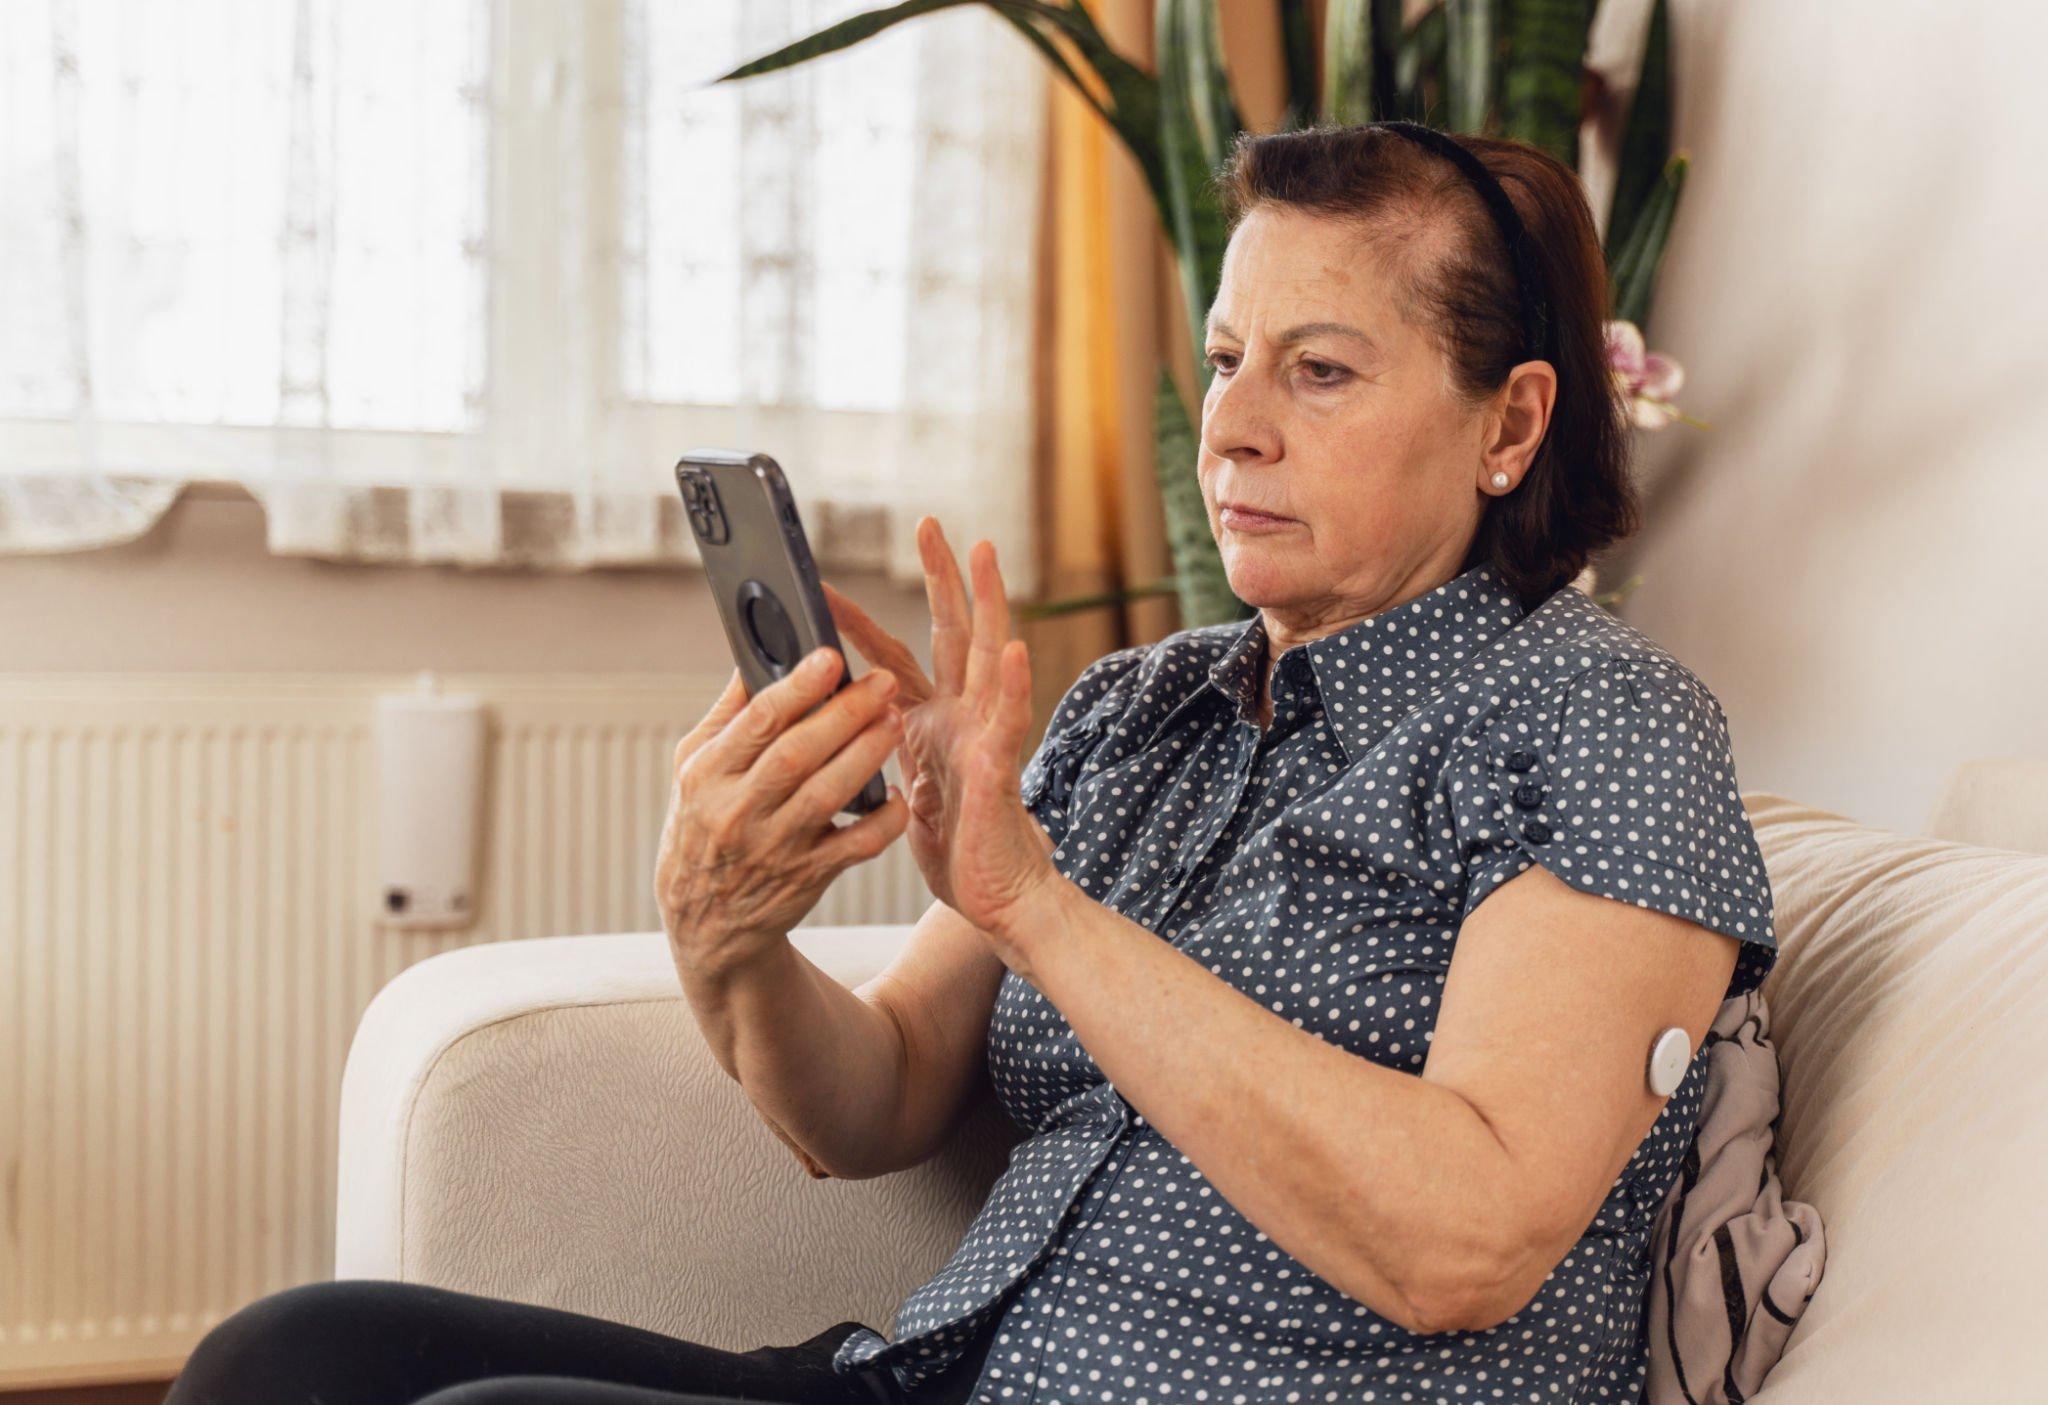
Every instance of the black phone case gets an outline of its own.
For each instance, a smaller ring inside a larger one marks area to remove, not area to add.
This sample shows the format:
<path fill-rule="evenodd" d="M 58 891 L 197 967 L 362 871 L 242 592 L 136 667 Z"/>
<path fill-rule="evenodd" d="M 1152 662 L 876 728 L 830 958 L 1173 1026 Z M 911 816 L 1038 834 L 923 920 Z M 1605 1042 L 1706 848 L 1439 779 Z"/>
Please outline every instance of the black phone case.
<path fill-rule="evenodd" d="M 852 683 L 852 661 L 842 647 L 794 501 L 780 467 L 770 455 L 705 449 L 686 452 L 675 465 L 676 480 L 734 658 L 750 697 L 785 674 L 815 648 L 830 645 L 845 661 L 834 692 Z M 864 815 L 887 802 L 886 781 L 879 769 L 842 811 Z"/>

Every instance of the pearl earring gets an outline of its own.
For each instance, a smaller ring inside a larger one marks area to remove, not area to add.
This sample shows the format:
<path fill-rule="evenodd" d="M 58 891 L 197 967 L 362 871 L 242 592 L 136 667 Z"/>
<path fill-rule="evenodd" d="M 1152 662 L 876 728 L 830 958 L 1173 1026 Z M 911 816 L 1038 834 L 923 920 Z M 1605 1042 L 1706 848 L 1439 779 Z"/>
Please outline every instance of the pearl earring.
<path fill-rule="evenodd" d="M 1509 485 L 1509 476 L 1504 472 L 1497 471 L 1492 476 L 1491 482 L 1494 487 L 1504 489 Z"/>

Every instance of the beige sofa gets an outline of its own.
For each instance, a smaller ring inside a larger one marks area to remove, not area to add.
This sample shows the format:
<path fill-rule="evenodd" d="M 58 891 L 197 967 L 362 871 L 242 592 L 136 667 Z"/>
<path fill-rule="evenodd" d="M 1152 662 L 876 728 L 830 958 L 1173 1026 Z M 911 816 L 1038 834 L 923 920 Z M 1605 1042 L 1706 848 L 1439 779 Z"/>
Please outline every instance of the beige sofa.
<path fill-rule="evenodd" d="M 737 1349 L 799 1339 L 848 1317 L 888 1330 L 896 1304 L 950 1255 L 1016 1135 L 985 1106 L 940 1157 L 910 1172 L 863 1182 L 810 1179 L 708 1055 L 680 993 L 663 937 L 658 933 L 529 940 L 464 948 L 418 963 L 378 994 L 356 1034 L 343 1085 L 336 1276 L 394 1278 L 565 1307 Z M 1933 838 L 1878 831 L 1769 793 L 1746 795 L 1773 878 L 1783 956 L 1765 987 L 1785 1077 L 1780 1153 L 1786 1195 L 1819 1208 L 1829 1237 L 1826 1276 L 1763 1393 L 1763 1404 L 2048 1400 L 2048 1206 L 2048 864 L 2048 812 L 2048 764 L 2000 761 L 1964 768 L 1935 809 Z M 809 957 L 849 985 L 882 968 L 906 927 L 803 929 L 794 939 Z"/>

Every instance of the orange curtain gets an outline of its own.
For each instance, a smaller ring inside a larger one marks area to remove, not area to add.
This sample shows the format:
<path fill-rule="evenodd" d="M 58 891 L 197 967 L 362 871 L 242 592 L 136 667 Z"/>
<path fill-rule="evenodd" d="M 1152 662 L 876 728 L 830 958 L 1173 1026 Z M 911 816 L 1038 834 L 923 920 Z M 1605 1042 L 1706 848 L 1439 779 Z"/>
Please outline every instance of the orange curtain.
<path fill-rule="evenodd" d="M 1055 600 L 1144 584 L 1172 573 L 1153 463 L 1153 402 L 1163 347 L 1186 345 L 1178 280 L 1153 203 L 1135 162 L 1109 128 L 1063 80 L 1051 83 L 1042 227 L 1036 373 L 1038 423 L 1035 489 L 1040 515 L 1040 599 Z M 1168 595 L 1020 623 L 1032 651 L 1036 714 L 1043 720 L 1085 665 L 1120 646 L 1156 640 L 1180 627 L 1177 603 Z M 1275 0 L 1221 5 L 1224 48 L 1240 110 L 1253 130 L 1271 130 L 1286 100 Z M 1153 0 L 1084 0 L 1112 45 L 1146 69 L 1153 67 Z"/>

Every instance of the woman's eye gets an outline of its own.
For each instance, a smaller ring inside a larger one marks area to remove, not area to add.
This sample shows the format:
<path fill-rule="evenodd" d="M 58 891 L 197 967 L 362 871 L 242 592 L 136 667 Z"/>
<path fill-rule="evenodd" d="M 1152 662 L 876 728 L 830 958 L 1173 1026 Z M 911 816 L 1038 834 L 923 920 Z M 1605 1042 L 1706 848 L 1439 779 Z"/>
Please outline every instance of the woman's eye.
<path fill-rule="evenodd" d="M 1349 374 L 1343 368 L 1313 359 L 1305 358 L 1299 363 L 1310 370 L 1310 379 L 1313 384 L 1324 385 L 1334 385 L 1341 382 Z M 1214 351 L 1206 354 L 1204 358 L 1207 364 L 1220 374 L 1233 373 L 1236 359 L 1235 354 L 1224 351 Z"/>

